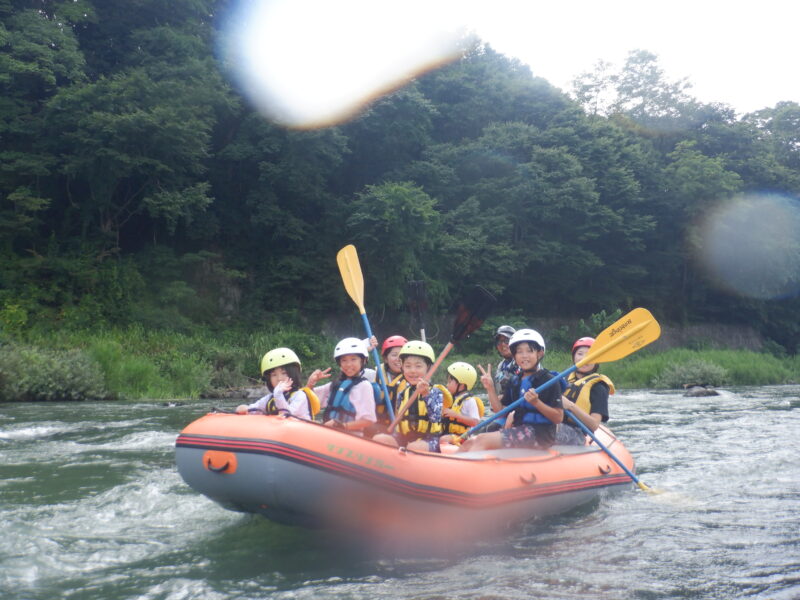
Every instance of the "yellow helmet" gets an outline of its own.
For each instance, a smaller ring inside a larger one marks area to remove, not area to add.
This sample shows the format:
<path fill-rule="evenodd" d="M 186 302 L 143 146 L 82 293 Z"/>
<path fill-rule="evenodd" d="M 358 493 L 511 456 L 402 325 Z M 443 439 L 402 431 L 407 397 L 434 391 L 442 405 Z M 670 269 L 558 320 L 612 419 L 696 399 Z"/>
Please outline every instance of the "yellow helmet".
<path fill-rule="evenodd" d="M 296 354 L 291 349 L 282 347 L 268 351 L 263 357 L 261 361 L 261 373 L 262 375 L 267 371 L 274 368 L 284 366 L 295 363 L 300 365 L 300 360 Z"/>
<path fill-rule="evenodd" d="M 477 372 L 473 366 L 465 362 L 454 362 L 447 368 L 447 372 L 459 383 L 464 384 L 469 391 L 473 388 L 477 380 Z"/>
<path fill-rule="evenodd" d="M 405 343 L 402 347 L 399 354 L 400 358 L 407 356 L 418 356 L 426 358 L 432 363 L 435 362 L 435 355 L 431 346 L 425 342 L 413 340 Z"/>

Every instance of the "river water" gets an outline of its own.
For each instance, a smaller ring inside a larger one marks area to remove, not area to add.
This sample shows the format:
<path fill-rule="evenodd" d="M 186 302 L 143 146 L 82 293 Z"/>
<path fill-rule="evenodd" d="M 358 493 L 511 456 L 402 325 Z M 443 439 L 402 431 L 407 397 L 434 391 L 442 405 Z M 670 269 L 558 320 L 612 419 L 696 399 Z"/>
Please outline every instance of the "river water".
<path fill-rule="evenodd" d="M 0 404 L 0 599 L 256 599 L 399 598 L 421 600 L 470 599 L 710 599 L 753 598 L 793 600 L 800 596 L 800 386 L 725 389 L 720 397 L 686 398 L 676 392 L 626 391 L 612 397 L 612 428 L 633 453 L 641 480 L 662 494 L 649 494 L 634 488 L 555 518 L 530 522 L 502 540 L 461 547 L 454 531 L 455 556 L 434 559 L 375 555 L 336 539 L 333 535 L 273 524 L 263 518 L 226 511 L 184 485 L 174 466 L 174 441 L 181 428 L 213 406 L 209 400 L 170 408 L 159 403 Z"/>

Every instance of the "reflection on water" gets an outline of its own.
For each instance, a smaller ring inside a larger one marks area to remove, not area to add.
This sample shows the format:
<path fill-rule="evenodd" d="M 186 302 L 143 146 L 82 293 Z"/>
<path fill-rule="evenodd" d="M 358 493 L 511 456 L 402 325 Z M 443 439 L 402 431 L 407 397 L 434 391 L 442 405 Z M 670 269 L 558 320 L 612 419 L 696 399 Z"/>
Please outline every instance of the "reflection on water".
<path fill-rule="evenodd" d="M 637 458 L 639 475 L 647 485 L 667 492 L 656 497 L 636 490 L 602 499 L 569 514 L 525 524 L 504 539 L 459 548 L 458 531 L 452 533 L 456 557 L 441 559 L 380 556 L 330 534 L 277 525 L 260 518 L 226 511 L 186 487 L 174 469 L 174 442 L 178 431 L 212 404 L 172 407 L 143 403 L 4 405 L 0 411 L 0 516 L 4 525 L 0 548 L 0 598 L 41 599 L 226 598 L 505 598 L 585 599 L 749 598 L 800 598 L 800 471 L 796 433 L 800 430 L 800 386 L 732 389 L 715 398 L 685 398 L 677 393 L 633 391 L 614 396 L 611 425 Z"/>

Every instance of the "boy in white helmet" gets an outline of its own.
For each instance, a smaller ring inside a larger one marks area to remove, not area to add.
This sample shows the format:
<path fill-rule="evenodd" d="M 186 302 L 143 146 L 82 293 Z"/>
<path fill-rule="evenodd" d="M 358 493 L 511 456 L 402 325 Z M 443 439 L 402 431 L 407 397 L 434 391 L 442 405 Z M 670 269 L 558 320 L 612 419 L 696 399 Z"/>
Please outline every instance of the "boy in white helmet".
<path fill-rule="evenodd" d="M 340 375 L 335 381 L 313 388 L 319 398 L 321 408 L 325 409 L 323 415 L 323 424 L 362 436 L 365 429 L 375 424 L 376 416 L 374 394 L 372 385 L 364 376 L 364 369 L 367 361 L 368 351 L 363 341 L 356 338 L 345 338 L 338 342 L 334 350 L 334 357 L 341 371 Z M 309 377 L 308 386 L 314 386 L 320 379 L 330 376 L 330 369 L 316 370 Z"/>
<path fill-rule="evenodd" d="M 540 365 L 545 352 L 545 341 L 537 331 L 530 329 L 520 329 L 513 334 L 509 345 L 515 361 L 520 368 L 520 374 L 512 378 L 504 388 L 502 397 L 498 398 L 494 388 L 494 383 L 490 372 L 482 369 L 481 382 L 487 390 L 492 407 L 506 406 L 523 397 L 525 401 L 516 407 L 511 427 L 498 431 L 483 433 L 464 442 L 460 451 L 483 450 L 516 447 L 533 447 L 546 448 L 554 443 L 557 424 L 562 422 L 564 413 L 561 403 L 561 390 L 559 384 L 551 385 L 540 394 L 536 393 L 535 389 L 551 379 L 554 375 Z"/>

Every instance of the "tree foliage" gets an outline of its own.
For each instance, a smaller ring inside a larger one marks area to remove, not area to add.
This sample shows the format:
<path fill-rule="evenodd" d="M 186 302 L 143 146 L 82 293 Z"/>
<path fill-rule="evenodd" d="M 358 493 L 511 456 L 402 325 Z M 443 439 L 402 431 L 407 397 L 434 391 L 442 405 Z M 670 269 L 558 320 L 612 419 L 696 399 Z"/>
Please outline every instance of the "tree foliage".
<path fill-rule="evenodd" d="M 576 82 L 574 101 L 520 64 L 477 40 L 470 41 L 461 59 L 424 75 L 376 101 L 351 122 L 317 131 L 290 131 L 266 122 L 238 95 L 214 52 L 219 17 L 229 8 L 226 0 L 123 1 L 119 0 L 0 0 L 0 313 L 7 328 L 21 329 L 33 323 L 76 325 L 138 321 L 154 326 L 186 328 L 196 321 L 316 317 L 349 307 L 334 264 L 337 249 L 354 242 L 362 258 L 371 310 L 401 310 L 406 280 L 425 279 L 433 310 L 444 309 L 468 283 L 480 283 L 499 295 L 502 310 L 531 316 L 573 317 L 645 305 L 671 319 L 748 321 L 793 351 L 798 299 L 758 300 L 735 297 L 719 289 L 695 264 L 690 250 L 703 240 L 696 224 L 716 205 L 738 194 L 766 190 L 793 198 L 800 192 L 800 104 L 788 101 L 739 117 L 729 106 L 697 102 L 687 80 L 669 81 L 652 52 L 633 50 L 619 70 L 603 62 Z"/>

